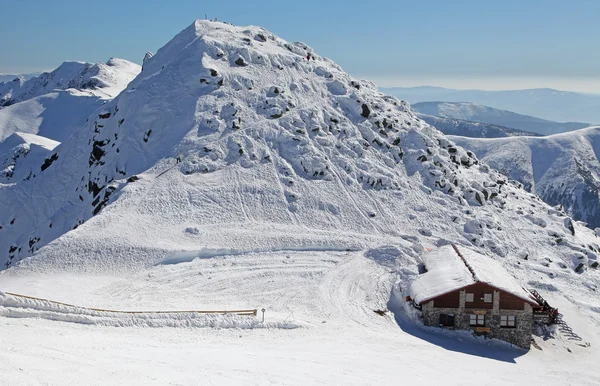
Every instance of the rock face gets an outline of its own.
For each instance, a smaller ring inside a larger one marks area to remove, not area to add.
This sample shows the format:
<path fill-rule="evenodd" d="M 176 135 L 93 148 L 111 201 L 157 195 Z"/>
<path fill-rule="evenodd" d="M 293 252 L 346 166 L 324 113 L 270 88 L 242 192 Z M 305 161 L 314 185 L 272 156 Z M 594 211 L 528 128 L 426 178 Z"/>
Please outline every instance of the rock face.
<path fill-rule="evenodd" d="M 24 181 L 33 178 L 41 171 L 50 166 L 57 157 L 52 151 L 59 143 L 46 138 L 24 133 L 15 133 L 0 144 L 0 183 L 11 183 L 15 181 Z"/>
<path fill-rule="evenodd" d="M 527 282 L 527 272 L 518 269 L 524 255 L 529 256 L 528 264 L 547 269 L 565 270 L 565 275 L 586 276 L 588 283 L 596 283 L 595 271 L 586 266 L 579 275 L 569 254 L 589 247 L 598 250 L 600 241 L 592 231 L 574 222 L 575 235 L 563 226 L 564 216 L 480 161 L 474 153 L 458 146 L 434 128 L 416 118 L 406 103 L 380 93 L 371 82 L 353 79 L 335 63 L 320 56 L 303 43 L 289 43 L 259 27 L 237 27 L 218 22 L 196 21 L 145 62 L 143 72 L 117 97 L 92 114 L 84 126 L 55 149 L 35 178 L 0 189 L 0 264 L 6 268 L 29 256 L 52 267 L 68 265 L 109 268 L 151 264 L 166 252 L 199 245 L 195 235 L 210 248 L 231 248 L 243 243 L 257 248 L 301 247 L 298 235 L 330 248 L 348 245 L 359 248 L 386 242 L 417 258 L 424 245 L 436 245 L 446 240 L 466 244 L 503 261 Z M 525 216 L 529 212 L 543 220 L 533 222 Z"/>
<path fill-rule="evenodd" d="M 560 206 L 573 218 L 587 223 L 592 227 L 600 226 L 600 162 L 596 153 L 600 146 L 600 126 L 546 137 L 532 138 L 512 138 L 489 140 L 482 140 L 454 137 L 450 137 L 459 144 L 472 149 L 480 158 L 512 179 L 521 182 L 527 190 L 538 195 L 545 201 L 554 206 Z"/>
<path fill-rule="evenodd" d="M 144 57 L 143 60 L 143 66 L 146 62 L 146 61 L 153 57 L 155 55 L 151 52 L 147 52 Z M 142 69 L 143 71 L 143 67 L 142 65 Z"/>

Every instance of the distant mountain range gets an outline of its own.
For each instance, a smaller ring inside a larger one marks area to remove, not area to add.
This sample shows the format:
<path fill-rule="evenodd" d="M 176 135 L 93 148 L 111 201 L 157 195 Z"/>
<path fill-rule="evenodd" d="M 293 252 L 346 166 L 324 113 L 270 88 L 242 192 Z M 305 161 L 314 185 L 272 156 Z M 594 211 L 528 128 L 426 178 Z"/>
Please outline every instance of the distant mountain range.
<path fill-rule="evenodd" d="M 429 101 L 464 102 L 471 102 L 499 109 L 507 110 L 522 114 L 538 117 L 548 120 L 560 122 L 590 122 L 594 124 L 600 123 L 600 94 L 588 94 L 556 90 L 547 88 L 537 89 L 498 91 L 468 90 L 459 90 L 436 87 L 425 86 L 406 88 L 399 87 L 387 88 L 381 88 L 382 92 L 393 95 L 412 104 Z"/>
<path fill-rule="evenodd" d="M 417 117 L 436 128 L 445 134 L 449 135 L 462 136 L 476 138 L 497 138 L 517 136 L 537 136 L 540 134 L 515 129 L 503 126 L 487 123 L 469 121 L 458 119 L 439 117 L 425 114 L 417 113 Z"/>
<path fill-rule="evenodd" d="M 42 73 L 40 72 L 32 72 L 34 73 L 14 74 L 0 74 L 0 83 L 13 81 L 13 80 L 17 78 L 21 78 L 24 80 L 30 79 L 30 78 L 38 76 Z"/>
<path fill-rule="evenodd" d="M 519 135 L 528 135 L 531 133 L 536 133 L 542 135 L 550 135 L 579 129 L 592 126 L 588 123 L 572 122 L 560 123 L 507 111 L 469 102 L 421 102 L 411 105 L 412 109 L 418 113 L 441 118 L 445 118 L 503 126 L 500 132 L 507 131 L 507 135 L 475 135 L 447 132 L 425 118 L 422 118 L 447 134 L 462 135 L 473 137 L 495 137 Z M 438 124 L 444 124 L 441 120 Z M 512 133 L 510 129 L 515 130 Z"/>

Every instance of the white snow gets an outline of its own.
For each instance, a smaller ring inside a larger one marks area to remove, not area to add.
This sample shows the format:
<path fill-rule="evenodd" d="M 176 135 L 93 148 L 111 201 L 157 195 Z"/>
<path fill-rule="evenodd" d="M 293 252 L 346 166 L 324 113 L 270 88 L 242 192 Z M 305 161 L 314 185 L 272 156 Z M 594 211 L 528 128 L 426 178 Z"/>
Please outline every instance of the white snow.
<path fill-rule="evenodd" d="M 197 20 L 145 62 L 143 71 L 116 97 L 89 117 L 89 122 L 51 151 L 57 158 L 29 180 L 0 185 L 0 262 L 9 268 L 0 272 L 0 290 L 91 308 L 143 311 L 265 309 L 265 322 L 283 326 L 290 322 L 302 328 L 143 328 L 139 322 L 123 323 L 109 316 L 108 321 L 94 324 L 67 323 L 44 319 L 47 310 L 16 307 L 22 318 L 0 318 L 0 343 L 0 374 L 6 383 L 251 384 L 388 384 L 401 382 L 411 384 L 533 383 L 558 384 L 600 382 L 592 363 L 598 355 L 600 302 L 597 295 L 600 279 L 585 251 L 596 247 L 600 241 L 593 231 L 574 221 L 575 236 L 564 225 L 565 217 L 479 161 L 433 128 L 417 120 L 405 103 L 379 93 L 372 83 L 355 79 L 302 43 L 288 43 L 261 28 Z M 465 333 L 448 334 L 422 326 L 403 301 L 409 284 L 418 276 L 418 262 L 425 248 L 437 248 L 452 243 L 468 247 L 499 261 L 516 281 L 552 295 L 557 305 L 570 304 L 563 313 L 585 342 L 572 342 L 558 332 L 550 339 L 535 338 L 541 350 L 522 351 L 499 342 L 476 339 Z M 546 227 L 534 224 L 520 212 L 525 206 L 546 223 Z M 572 261 L 575 251 L 584 255 L 585 270 L 574 272 L 582 260 Z M 464 225 L 474 220 L 481 231 L 468 233 Z M 307 62 L 307 51 L 316 57 Z"/>
<path fill-rule="evenodd" d="M 36 173 L 47 158 L 51 156 L 52 151 L 59 143 L 50 139 L 32 134 L 22 133 L 14 133 L 1 143 L 0 141 L 0 183 L 10 183 L 22 181 L 31 178 Z"/>
<path fill-rule="evenodd" d="M 192 261 L 196 259 L 205 259 L 220 256 L 233 256 L 252 253 L 262 253 L 288 251 L 354 251 L 359 250 L 355 247 L 315 246 L 305 246 L 301 247 L 275 248 L 261 250 L 247 250 L 225 249 L 206 248 L 196 251 L 192 251 L 172 252 L 159 261 L 158 264 L 177 264 Z"/>
<path fill-rule="evenodd" d="M 422 259 L 427 271 L 410 284 L 409 295 L 416 303 L 420 304 L 440 295 L 454 291 L 478 282 L 485 283 L 520 297 L 529 302 L 535 303 L 530 293 L 509 274 L 499 261 L 468 248 L 449 245 L 445 245 L 424 255 Z M 462 258 L 457 254 L 455 247 L 460 252 Z"/>
<path fill-rule="evenodd" d="M 241 329 L 256 328 L 296 328 L 300 326 L 296 323 L 290 322 L 260 322 L 255 316 L 247 315 L 238 315 L 234 313 L 202 313 L 200 309 L 196 312 L 172 310 L 157 312 L 148 311 L 144 312 L 137 311 L 133 312 L 117 310 L 113 311 L 92 309 L 52 302 L 44 299 L 34 299 L 17 296 L 0 292 L 0 316 L 12 318 L 33 318 L 102 326 L 119 327 L 188 327 L 235 328 Z"/>
<path fill-rule="evenodd" d="M 531 303 L 536 304 L 529 292 L 523 288 L 524 283 L 519 283 L 503 266 L 500 261 L 477 252 L 471 249 L 463 247 L 457 247 L 466 262 L 473 272 L 475 281 L 485 283 L 497 288 L 503 290 L 521 298 Z"/>
<path fill-rule="evenodd" d="M 600 202 L 596 193 L 600 183 L 600 163 L 598 156 L 600 152 L 600 127 L 598 126 L 545 137 L 517 137 L 490 139 L 467 138 L 451 136 L 450 138 L 458 144 L 470 148 L 485 162 L 506 174 L 509 178 L 521 182 L 525 188 L 553 205 L 561 204 L 566 212 L 575 218 L 589 223 L 592 228 L 600 225 Z"/>
<path fill-rule="evenodd" d="M 409 293 L 412 299 L 418 304 L 420 304 L 438 296 L 475 283 L 476 282 L 468 268 L 451 245 L 447 245 L 435 250 L 427 253 L 423 256 L 423 262 L 427 271 L 410 284 Z"/>
<path fill-rule="evenodd" d="M 596 124 L 600 123 L 600 94 L 583 93 L 564 91 L 546 88 L 542 88 L 518 90 L 501 90 L 497 91 L 481 90 L 459 90 L 425 86 L 423 87 L 399 88 L 382 88 L 382 91 L 390 94 L 414 104 L 419 102 L 442 101 L 446 102 L 432 102 L 436 103 L 455 102 L 456 106 L 465 102 L 473 104 L 477 104 L 516 113 L 529 115 L 529 117 L 517 117 L 516 121 L 527 121 L 532 122 L 532 117 L 537 117 L 558 122 L 565 122 L 577 125 L 577 122 L 590 122 Z"/>
<path fill-rule="evenodd" d="M 55 70 L 27 80 L 0 84 L 0 142 L 16 132 L 35 134 L 62 142 L 85 123 L 89 115 L 109 100 L 119 94 L 140 71 L 140 66 L 122 59 L 112 58 L 106 63 L 65 62 Z M 10 105 L 1 107 L 9 101 Z"/>

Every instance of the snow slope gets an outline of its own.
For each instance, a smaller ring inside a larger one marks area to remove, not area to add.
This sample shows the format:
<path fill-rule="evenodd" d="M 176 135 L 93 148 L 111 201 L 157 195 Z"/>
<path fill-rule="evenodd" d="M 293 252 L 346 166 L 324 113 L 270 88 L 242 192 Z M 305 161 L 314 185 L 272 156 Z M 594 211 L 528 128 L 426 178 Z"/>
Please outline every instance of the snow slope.
<path fill-rule="evenodd" d="M 437 87 L 423 86 L 404 88 L 400 87 L 382 88 L 382 91 L 407 101 L 412 104 L 433 101 L 460 102 L 468 102 L 491 107 L 558 122 L 585 122 L 600 123 L 600 118 L 600 94 L 590 94 L 558 90 L 546 88 L 534 89 L 493 91 L 483 90 L 460 90 Z"/>
<path fill-rule="evenodd" d="M 512 179 L 521 182 L 527 190 L 533 192 L 552 205 L 562 205 L 567 213 L 577 219 L 589 223 L 592 228 L 600 226 L 600 163 L 598 156 L 600 149 L 600 127 L 592 127 L 584 129 L 545 137 L 526 137 L 486 140 L 452 137 L 457 143 L 471 149 L 488 164 L 504 173 Z"/>
<path fill-rule="evenodd" d="M 533 133 L 488 123 L 476 122 L 458 119 L 439 117 L 431 115 L 417 113 L 416 116 L 447 135 L 452 135 L 479 138 L 493 138 L 517 136 L 537 136 L 538 134 Z"/>
<path fill-rule="evenodd" d="M 116 96 L 140 72 L 140 67 L 136 64 L 120 59 L 112 58 L 106 63 L 65 62 L 55 70 L 27 80 L 22 79 L 0 84 L 0 107 L 0 125 L 0 142 L 16 132 L 23 132 L 42 136 L 61 142 L 85 123 L 85 119 L 108 100 Z"/>
<path fill-rule="evenodd" d="M 600 301 L 595 296 L 600 280 L 594 264 L 600 241 L 594 232 L 569 219 L 479 161 L 473 153 L 455 145 L 440 132 L 416 118 L 406 103 L 380 93 L 371 82 L 354 80 L 337 65 L 302 43 L 289 43 L 263 29 L 198 20 L 144 62 L 144 69 L 121 94 L 94 113 L 80 130 L 53 149 L 44 170 L 31 179 L 0 187 L 0 261 L 7 269 L 0 273 L 0 290 L 51 299 L 80 306 L 118 310 L 237 309 L 266 308 L 266 320 L 280 326 L 291 321 L 301 328 L 206 329 L 116 328 L 29 318 L 49 310 L 34 304 L 1 303 L 3 330 L 12 330 L 10 336 L 0 335 L 0 366 L 9 381 L 60 381 L 66 367 L 77 382 L 184 383 L 393 383 L 402 375 L 408 382 L 436 383 L 452 374 L 456 384 L 471 383 L 485 374 L 503 383 L 511 370 L 518 380 L 563 384 L 579 375 L 591 384 L 600 380 L 589 363 L 597 352 Z M 423 328 L 401 299 L 409 283 L 417 276 L 421 253 L 451 242 L 472 247 L 502 265 L 522 284 L 555 294 L 555 304 L 566 304 L 565 318 L 573 323 L 585 342 L 571 342 L 558 331 L 549 340 L 536 339 L 542 351 L 526 353 L 501 343 Z M 70 347 L 69 354 L 57 347 L 58 340 Z M 120 322 L 105 314 L 111 327 Z M 77 322 L 77 318 L 63 315 L 65 322 Z M 553 375 L 541 371 L 552 364 Z"/>
<path fill-rule="evenodd" d="M 531 132 L 543 135 L 547 135 L 580 129 L 591 125 L 587 123 L 569 122 L 561 123 L 555 122 L 516 113 L 508 111 L 468 102 L 422 102 L 416 103 L 411 106 L 414 110 L 422 114 L 444 118 L 464 120 L 490 124 L 502 126 L 514 129 L 518 131 Z M 454 135 L 462 135 L 457 133 Z"/>

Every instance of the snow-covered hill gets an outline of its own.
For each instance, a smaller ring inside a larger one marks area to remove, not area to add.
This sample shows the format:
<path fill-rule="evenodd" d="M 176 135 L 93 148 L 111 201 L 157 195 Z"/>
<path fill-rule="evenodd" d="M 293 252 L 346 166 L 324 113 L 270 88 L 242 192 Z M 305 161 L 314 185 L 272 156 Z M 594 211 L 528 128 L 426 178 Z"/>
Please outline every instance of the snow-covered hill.
<path fill-rule="evenodd" d="M 70 136 L 74 130 L 82 126 L 88 116 L 108 100 L 116 96 L 140 71 L 140 66 L 122 59 L 112 58 L 106 63 L 65 62 L 55 70 L 27 80 L 22 79 L 0 84 L 0 142 L 15 132 L 21 132 L 43 136 L 60 142 Z"/>
<path fill-rule="evenodd" d="M 531 132 L 542 135 L 547 135 L 580 129 L 591 125 L 586 123 L 572 122 L 561 123 L 546 120 L 486 106 L 468 102 L 421 102 L 410 105 L 414 110 L 420 113 L 441 118 L 456 119 L 460 120 L 484 123 L 512 128 L 516 131 Z"/>
<path fill-rule="evenodd" d="M 405 100 L 412 104 L 431 101 L 462 102 L 469 102 L 549 120 L 559 122 L 582 122 L 600 123 L 600 94 L 591 94 L 557 90 L 547 88 L 516 90 L 502 90 L 498 91 L 478 90 L 460 90 L 437 87 L 423 86 L 404 88 L 400 87 L 382 88 L 381 91 Z"/>
<path fill-rule="evenodd" d="M 71 62 L 65 62 L 51 72 L 46 72 L 30 79 L 16 78 L 12 81 L 0 84 L 0 106 L 6 106 L 49 93 L 56 90 L 76 89 L 88 91 L 90 95 L 94 95 L 106 98 L 111 98 L 117 95 L 140 71 L 140 66 L 127 60 L 112 58 L 105 63 Z"/>
<path fill-rule="evenodd" d="M 48 348 L 61 335 L 80 358 L 91 351 L 76 338 L 84 333 L 114 358 L 130 357 L 135 364 L 127 371 L 159 383 L 168 381 L 219 382 L 251 379 L 252 383 L 304 383 L 308 381 L 374 383 L 397 381 L 398 363 L 411 363 L 402 376 L 416 382 L 422 369 L 435 384 L 453 373 L 460 384 L 482 376 L 459 370 L 471 353 L 473 366 L 501 377 L 522 354 L 496 342 L 488 345 L 465 334 L 450 337 L 420 328 L 403 306 L 402 292 L 415 276 L 422 252 L 452 242 L 471 246 L 497 260 L 525 286 L 552 291 L 557 302 L 571 307 L 565 318 L 572 318 L 586 342 L 598 343 L 600 274 L 596 268 L 600 238 L 479 161 L 473 153 L 458 146 L 433 127 L 416 118 L 406 103 L 380 93 L 373 83 L 353 79 L 332 61 L 320 56 L 303 43 L 289 43 L 259 27 L 238 27 L 212 21 L 196 21 L 144 62 L 144 69 L 121 94 L 98 110 L 80 130 L 51 151 L 34 178 L 0 188 L 0 261 L 7 269 L 0 273 L 1 289 L 91 307 L 146 310 L 264 308 L 275 327 L 248 333 L 218 330 L 196 334 L 188 330 L 148 333 L 139 327 L 156 325 L 143 317 L 115 317 L 42 302 L 19 302 L 10 296 L 0 295 L 1 315 L 38 318 L 29 338 Z M 519 373 L 519 381 L 563 382 L 576 373 L 598 381 L 593 369 L 585 365 L 597 352 L 563 339 L 558 331 L 550 343 L 537 339 L 547 356 L 534 352 Z M 0 357 L 13 365 L 15 353 L 46 364 L 48 359 L 29 350 L 20 337 L 26 329 L 21 321 L 7 322 L 1 318 L 2 329 L 14 332 L 0 342 L 13 355 Z M 99 361 L 76 376 L 79 382 L 101 372 L 111 382 L 126 369 Z M 568 356 L 565 346 L 581 360 L 555 369 L 551 377 L 537 371 Z M 165 316 L 159 325 L 198 326 L 183 316 Z M 179 360 L 188 379 L 161 373 Z M 90 324 L 83 327 L 55 327 L 47 319 Z M 196 377 L 190 368 L 206 357 L 206 374 Z M 121 332 L 98 329 L 97 325 L 138 327 Z M 131 352 L 134 347 L 150 358 L 142 363 Z M 11 367 L 6 372 L 17 383 L 23 376 Z M 120 334 L 127 334 L 127 344 L 113 347 Z M 159 364 L 153 354 L 159 346 L 165 349 Z M 443 363 L 431 370 L 432 357 Z"/>
<path fill-rule="evenodd" d="M 545 137 L 528 137 L 487 140 L 471 138 L 451 137 L 455 142 L 471 149 L 485 162 L 504 173 L 512 179 L 521 182 L 527 190 L 535 193 L 551 205 L 561 205 L 575 218 L 589 223 L 592 228 L 600 226 L 600 163 L 598 156 L 600 149 L 600 127 L 592 127 L 584 129 Z"/>
<path fill-rule="evenodd" d="M 519 130 L 503 126 L 487 123 L 468 121 L 459 119 L 439 117 L 425 114 L 417 113 L 416 116 L 447 135 L 463 136 L 477 138 L 498 138 L 516 136 L 538 136 L 538 134 Z"/>
<path fill-rule="evenodd" d="M 41 72 L 35 72 L 33 73 L 13 74 L 0 74 L 0 83 L 9 82 L 13 81 L 17 78 L 22 78 L 25 80 L 41 75 Z"/>

